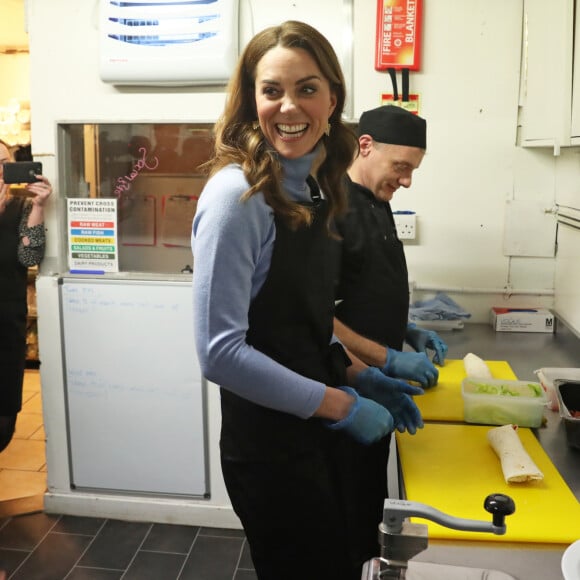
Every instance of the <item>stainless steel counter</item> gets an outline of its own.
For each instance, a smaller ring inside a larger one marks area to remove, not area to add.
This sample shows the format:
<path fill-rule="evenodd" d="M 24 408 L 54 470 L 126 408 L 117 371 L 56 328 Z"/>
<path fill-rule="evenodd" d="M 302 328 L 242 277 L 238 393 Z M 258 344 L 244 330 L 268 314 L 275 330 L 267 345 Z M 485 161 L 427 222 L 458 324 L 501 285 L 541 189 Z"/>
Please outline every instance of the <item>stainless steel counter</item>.
<path fill-rule="evenodd" d="M 544 367 L 580 367 L 580 339 L 563 324 L 559 323 L 554 334 L 532 333 L 497 333 L 487 324 L 466 324 L 464 329 L 439 333 L 449 346 L 448 359 L 461 359 L 470 351 L 487 360 L 507 360 L 519 379 L 538 381 L 535 370 Z M 418 561 L 496 569 L 510 574 L 519 580 L 559 580 L 563 578 L 560 563 L 562 555 L 567 546 L 558 544 L 500 543 L 477 541 L 477 533 L 474 541 L 453 541 L 430 540 L 428 549 L 414 559 Z M 540 442 L 576 497 L 580 502 L 580 452 L 567 445 L 564 427 L 557 412 L 547 411 L 547 425 L 535 431 Z"/>

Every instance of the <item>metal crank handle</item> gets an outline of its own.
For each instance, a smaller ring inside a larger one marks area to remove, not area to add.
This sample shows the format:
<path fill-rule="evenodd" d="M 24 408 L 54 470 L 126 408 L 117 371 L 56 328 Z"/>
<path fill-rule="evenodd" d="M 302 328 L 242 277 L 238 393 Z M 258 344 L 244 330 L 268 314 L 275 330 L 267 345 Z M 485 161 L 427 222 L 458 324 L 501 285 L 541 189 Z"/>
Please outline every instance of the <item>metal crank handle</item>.
<path fill-rule="evenodd" d="M 401 533 L 404 519 L 410 517 L 421 517 L 452 529 L 479 532 L 487 532 L 502 536 L 506 531 L 505 516 L 515 513 L 515 504 L 512 498 L 503 494 L 491 494 L 484 500 L 484 507 L 492 516 L 492 522 L 487 522 L 455 517 L 444 513 L 432 507 L 422 503 L 395 499 L 384 499 L 383 521 L 388 533 Z"/>

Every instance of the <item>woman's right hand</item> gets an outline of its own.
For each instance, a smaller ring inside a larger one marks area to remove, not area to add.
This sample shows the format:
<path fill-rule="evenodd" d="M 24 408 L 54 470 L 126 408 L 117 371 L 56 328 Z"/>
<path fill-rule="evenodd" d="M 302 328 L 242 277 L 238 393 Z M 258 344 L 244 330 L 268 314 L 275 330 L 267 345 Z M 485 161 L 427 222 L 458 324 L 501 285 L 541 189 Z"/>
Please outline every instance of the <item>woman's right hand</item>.
<path fill-rule="evenodd" d="M 343 386 L 336 389 L 346 393 L 354 399 L 347 416 L 336 422 L 327 421 L 326 426 L 330 429 L 344 431 L 360 443 L 365 445 L 369 445 L 381 439 L 393 431 L 394 427 L 394 419 L 387 409 L 383 406 L 367 398 L 362 397 L 351 387 Z"/>
<path fill-rule="evenodd" d="M 48 179 L 41 175 L 36 175 L 37 181 L 27 184 L 26 190 L 32 194 L 32 204 L 36 206 L 43 207 L 52 192 L 52 187 Z"/>
<path fill-rule="evenodd" d="M 387 408 L 394 419 L 397 430 L 401 432 L 407 431 L 413 435 L 417 430 L 423 428 L 423 422 L 420 411 L 411 396 L 424 394 L 423 389 L 410 385 L 405 381 L 388 377 L 375 367 L 369 367 L 357 375 L 354 384 L 360 394 L 373 400 Z"/>

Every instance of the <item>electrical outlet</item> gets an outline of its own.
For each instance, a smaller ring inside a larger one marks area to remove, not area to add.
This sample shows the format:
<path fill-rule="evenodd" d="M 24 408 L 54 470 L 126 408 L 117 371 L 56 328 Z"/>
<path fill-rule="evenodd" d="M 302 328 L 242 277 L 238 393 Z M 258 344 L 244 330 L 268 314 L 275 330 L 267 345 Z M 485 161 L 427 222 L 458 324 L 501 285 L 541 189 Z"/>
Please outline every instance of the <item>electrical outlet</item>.
<path fill-rule="evenodd" d="M 414 240 L 417 236 L 417 230 L 416 213 L 394 213 L 394 218 L 396 226 L 397 234 L 400 240 Z"/>

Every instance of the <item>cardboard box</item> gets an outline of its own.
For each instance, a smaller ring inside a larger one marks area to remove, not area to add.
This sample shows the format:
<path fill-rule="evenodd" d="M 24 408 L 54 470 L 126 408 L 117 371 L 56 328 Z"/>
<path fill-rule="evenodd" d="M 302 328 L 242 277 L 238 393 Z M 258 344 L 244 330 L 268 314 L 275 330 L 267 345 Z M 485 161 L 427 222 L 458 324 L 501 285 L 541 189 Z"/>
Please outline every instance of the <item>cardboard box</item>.
<path fill-rule="evenodd" d="M 551 311 L 544 309 L 534 309 L 493 307 L 491 310 L 491 323 L 495 330 L 499 332 L 526 332 L 553 333 L 555 324 L 554 317 Z"/>

